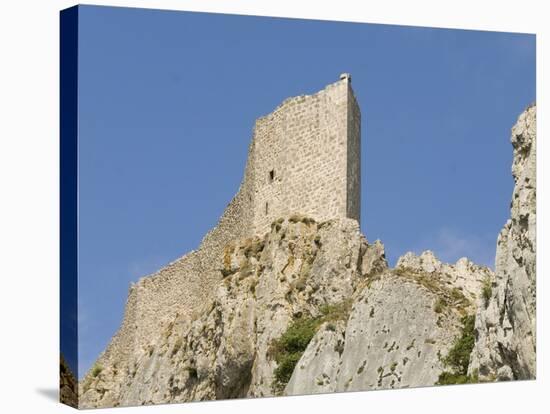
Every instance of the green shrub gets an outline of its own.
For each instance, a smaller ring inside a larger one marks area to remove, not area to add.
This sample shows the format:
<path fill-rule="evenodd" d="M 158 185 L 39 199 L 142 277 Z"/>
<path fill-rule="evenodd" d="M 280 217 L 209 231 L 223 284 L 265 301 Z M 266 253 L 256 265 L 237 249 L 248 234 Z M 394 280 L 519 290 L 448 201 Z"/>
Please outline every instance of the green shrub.
<path fill-rule="evenodd" d="M 275 379 L 274 388 L 279 391 L 283 389 L 290 379 L 296 365 L 322 322 L 321 318 L 311 318 L 303 317 L 295 320 L 283 334 L 283 335 L 272 343 L 270 349 L 270 354 L 277 363 L 277 367 L 274 372 Z"/>
<path fill-rule="evenodd" d="M 475 374 L 471 376 L 467 374 L 470 355 L 473 349 L 475 341 L 474 333 L 475 321 L 475 315 L 470 315 L 462 318 L 462 322 L 463 326 L 461 334 L 456 340 L 448 354 L 443 360 L 443 364 L 451 370 L 441 373 L 436 384 L 441 385 L 473 383 L 478 382 L 478 376 Z"/>
<path fill-rule="evenodd" d="M 301 357 L 302 353 L 296 352 L 297 353 L 282 354 L 278 361 L 278 365 L 274 372 L 276 383 L 281 389 L 287 384 L 291 377 L 296 365 Z"/>
<path fill-rule="evenodd" d="M 474 333 L 475 315 L 472 315 L 462 318 L 463 327 L 461 336 L 457 340 L 444 360 L 445 364 L 458 373 L 466 374 L 470 357 L 475 341 Z"/>
<path fill-rule="evenodd" d="M 288 353 L 303 352 L 315 334 L 320 322 L 319 318 L 312 318 L 302 317 L 294 321 L 280 338 L 273 343 L 274 358 L 277 362 L 277 355 L 284 353 Z"/>
<path fill-rule="evenodd" d="M 91 373 L 94 378 L 98 376 L 102 371 L 103 370 L 102 366 L 98 365 L 94 365 L 94 366 Z"/>
<path fill-rule="evenodd" d="M 277 367 L 274 372 L 275 379 L 274 384 L 274 391 L 278 392 L 282 391 L 290 379 L 297 363 L 321 324 L 328 322 L 326 329 L 330 331 L 336 331 L 336 326 L 333 322 L 347 319 L 351 308 L 351 301 L 345 301 L 341 303 L 330 305 L 325 305 L 320 308 L 320 317 L 311 317 L 303 316 L 294 320 L 282 335 L 271 343 L 268 352 L 269 357 L 276 361 Z"/>
<path fill-rule="evenodd" d="M 463 384 L 472 383 L 470 376 L 460 374 L 456 374 L 446 371 L 441 373 L 438 380 L 438 385 L 448 385 Z"/>
<path fill-rule="evenodd" d="M 492 281 L 490 277 L 486 277 L 483 282 L 482 289 L 482 296 L 484 300 L 484 304 L 486 308 L 487 307 L 489 303 L 489 301 L 492 295 Z"/>

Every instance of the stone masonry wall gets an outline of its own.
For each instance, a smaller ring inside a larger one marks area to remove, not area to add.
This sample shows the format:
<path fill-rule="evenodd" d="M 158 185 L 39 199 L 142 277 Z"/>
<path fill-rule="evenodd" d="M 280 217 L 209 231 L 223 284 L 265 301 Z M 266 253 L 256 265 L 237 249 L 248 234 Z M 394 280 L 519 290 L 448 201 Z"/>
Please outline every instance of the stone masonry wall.
<path fill-rule="evenodd" d="M 359 218 L 359 168 L 360 114 L 347 76 L 314 95 L 287 99 L 272 113 L 257 120 L 253 139 L 250 145 L 243 180 L 238 192 L 228 205 L 218 223 L 203 239 L 199 248 L 174 261 L 154 274 L 142 278 L 130 287 L 123 321 L 120 328 L 96 363 L 102 367 L 109 367 L 119 375 L 132 368 L 128 366 L 129 357 L 143 352 L 153 336 L 158 333 L 158 326 L 164 320 L 178 314 L 193 317 L 210 305 L 220 278 L 224 247 L 234 240 L 265 233 L 273 221 L 287 214 L 298 212 L 322 220 L 341 217 Z M 118 391 L 110 390 L 113 395 Z"/>
<path fill-rule="evenodd" d="M 361 115 L 359 107 L 349 84 L 348 87 L 348 111 L 347 115 L 348 119 L 347 165 L 347 212 L 346 216 L 360 221 L 360 201 L 361 155 Z"/>
<path fill-rule="evenodd" d="M 253 182 L 253 169 L 249 166 L 253 164 L 254 154 L 250 151 L 242 185 L 237 194 L 228 205 L 218 223 L 203 239 L 198 250 L 190 252 L 151 275 L 142 278 L 130 287 L 123 320 L 121 326 L 104 352 L 95 364 L 104 367 L 112 366 L 125 367 L 130 356 L 143 351 L 150 338 L 157 333 L 160 322 L 178 313 L 192 317 L 200 313 L 204 307 L 209 305 L 217 284 L 221 278 L 220 270 L 222 266 L 221 260 L 224 247 L 232 240 L 248 236 L 252 231 L 252 187 L 249 183 Z"/>
<path fill-rule="evenodd" d="M 321 221 L 338 217 L 349 217 L 359 220 L 360 196 L 360 111 L 351 88 L 349 74 L 312 96 L 303 96 L 287 99 L 272 113 L 257 120 L 252 147 L 254 158 L 254 207 L 253 230 L 255 234 L 261 234 L 268 230 L 271 223 L 278 218 L 299 212 Z"/>

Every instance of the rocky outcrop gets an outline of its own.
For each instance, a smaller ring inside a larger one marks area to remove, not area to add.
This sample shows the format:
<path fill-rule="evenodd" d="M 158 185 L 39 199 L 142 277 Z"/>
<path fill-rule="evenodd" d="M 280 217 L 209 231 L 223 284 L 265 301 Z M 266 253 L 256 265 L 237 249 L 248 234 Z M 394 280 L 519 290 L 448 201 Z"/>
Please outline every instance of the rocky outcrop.
<path fill-rule="evenodd" d="M 485 289 L 485 297 L 480 300 L 475 326 L 477 338 L 470 365 L 470 372 L 479 372 L 479 378 L 486 381 L 495 380 L 534 379 L 536 375 L 536 193 L 536 106 L 532 105 L 521 115 L 512 130 L 511 140 L 514 150 L 514 159 L 512 169 L 515 184 L 512 197 L 511 216 L 498 236 L 495 269 L 496 277 L 494 283 Z"/>
<path fill-rule="evenodd" d="M 531 107 L 521 116 L 513 130 L 515 190 L 513 195 L 511 218 L 498 237 L 496 273 L 463 257 L 453 264 L 441 263 L 431 251 L 401 256 L 393 269 L 388 268 L 382 242 L 368 243 L 355 219 L 339 218 L 319 223 L 310 217 L 294 214 L 275 220 L 263 236 L 251 236 L 226 215 L 215 230 L 205 237 L 200 248 L 131 287 L 123 325 L 99 360 L 80 383 L 80 408 L 140 405 L 218 399 L 412 387 L 504 379 L 535 378 L 535 107 Z"/>
<path fill-rule="evenodd" d="M 442 282 L 449 286 L 457 288 L 465 294 L 470 300 L 474 300 L 478 297 L 481 287 L 485 282 L 493 277 L 492 272 L 485 266 L 476 265 L 465 257 L 461 258 L 454 264 L 442 263 L 437 259 L 432 251 L 426 251 L 418 256 L 410 252 L 399 258 L 396 267 L 396 271 L 410 271 L 436 275 L 441 278 Z"/>
<path fill-rule="evenodd" d="M 122 369 L 112 364 L 88 375 L 81 385 L 82 407 L 95 407 L 150 404 L 171 402 L 274 395 L 280 392 L 275 384 L 274 375 L 277 364 L 272 354 L 273 341 L 282 335 L 294 321 L 309 318 L 316 318 L 329 311 L 341 308 L 376 270 L 386 268 L 383 246 L 378 242 L 370 245 L 361 234 L 357 222 L 350 219 L 338 219 L 319 224 L 309 218 L 294 215 L 274 222 L 269 233 L 262 238 L 255 237 L 240 240 L 226 246 L 219 271 L 221 279 L 214 298 L 202 316 L 195 319 L 186 314 L 176 314 L 171 318 L 158 321 L 158 334 L 150 339 Z"/>
<path fill-rule="evenodd" d="M 434 385 L 445 368 L 444 358 L 460 333 L 462 316 L 475 312 L 474 302 L 484 280 L 492 277 L 491 271 L 463 259 L 452 265 L 441 263 L 430 251 L 417 256 L 410 253 L 402 257 L 395 269 L 388 269 L 382 242 L 368 243 L 354 219 L 337 219 L 322 223 L 303 216 L 295 215 L 274 222 L 269 233 L 262 237 L 246 238 L 227 244 L 218 270 L 221 278 L 213 299 L 200 317 L 177 312 L 171 317 L 158 321 L 157 333 L 133 355 L 124 366 L 113 364 L 96 366 L 81 384 L 81 408 L 121 406 L 232 398 Z"/>
<path fill-rule="evenodd" d="M 73 373 L 64 359 L 63 354 L 60 357 L 60 383 L 59 396 L 60 402 L 68 405 L 77 409 L 78 405 L 78 383 Z"/>
<path fill-rule="evenodd" d="M 99 371 L 107 387 L 94 389 L 100 395 L 92 397 L 92 404 L 99 398 L 105 406 L 119 402 L 126 373 L 132 370 L 132 362 L 158 333 L 158 323 L 180 314 L 194 320 L 205 313 L 215 297 L 216 290 L 222 278 L 221 268 L 224 249 L 230 244 L 245 238 L 265 234 L 273 220 L 283 216 L 288 217 L 297 211 L 321 220 L 342 217 L 359 218 L 360 185 L 360 112 L 351 87 L 351 77 L 347 75 L 317 93 L 287 99 L 272 112 L 256 121 L 242 181 L 238 191 L 226 208 L 216 226 L 206 234 L 197 250 L 188 253 L 153 274 L 142 278 L 130 287 L 123 320 L 119 329 L 82 382 L 82 393 L 87 394 L 91 383 L 96 385 Z"/>
<path fill-rule="evenodd" d="M 456 265 L 443 264 L 429 251 L 419 256 L 409 253 L 400 258 L 395 269 L 387 269 L 371 278 L 367 284 L 356 293 L 349 318 L 336 324 L 326 324 L 318 331 L 299 361 L 285 390 L 285 394 L 307 394 L 337 391 L 366 390 L 434 385 L 446 368 L 444 358 L 452 347 L 462 328 L 462 317 L 475 312 L 474 304 L 484 279 L 493 277 L 489 268 L 474 265 L 466 259 L 460 259 Z"/>

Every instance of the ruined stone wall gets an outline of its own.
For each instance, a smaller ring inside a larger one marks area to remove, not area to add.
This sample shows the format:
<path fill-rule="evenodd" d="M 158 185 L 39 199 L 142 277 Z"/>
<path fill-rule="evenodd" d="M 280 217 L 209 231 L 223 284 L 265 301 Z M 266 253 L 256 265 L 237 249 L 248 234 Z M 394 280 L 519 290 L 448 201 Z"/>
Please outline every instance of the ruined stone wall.
<path fill-rule="evenodd" d="M 321 221 L 338 217 L 349 217 L 359 220 L 360 198 L 360 112 L 350 84 L 351 79 L 347 76 L 314 95 L 297 97 L 286 100 L 272 113 L 259 119 L 256 124 L 252 148 L 254 156 L 254 207 L 253 230 L 255 234 L 261 234 L 268 230 L 271 223 L 275 220 L 293 213 L 302 213 Z"/>
<path fill-rule="evenodd" d="M 359 107 L 350 86 L 348 86 L 348 111 L 347 115 L 348 125 L 348 130 L 347 135 L 348 139 L 347 146 L 347 211 L 346 216 L 360 221 L 360 207 L 361 166 L 360 162 L 361 158 L 361 115 Z"/>
<path fill-rule="evenodd" d="M 485 381 L 499 380 L 536 379 L 536 177 L 536 154 L 537 126 L 536 105 L 530 105 L 519 117 L 511 132 L 511 141 L 514 155 L 512 169 L 515 184 L 512 197 L 510 217 L 498 236 L 495 261 L 495 271 L 496 277 L 487 290 L 487 296 L 480 300 L 475 324 L 476 342 L 471 357 L 469 369 L 470 373 L 478 372 L 479 378 Z"/>
<path fill-rule="evenodd" d="M 154 274 L 141 279 L 132 289 L 136 298 L 133 313 L 135 321 L 130 334 L 135 337 L 131 342 L 135 348 L 143 345 L 157 329 L 159 321 L 178 312 L 191 314 L 199 312 L 202 307 L 208 303 L 221 277 L 220 270 L 222 266 L 221 261 L 224 247 L 233 240 L 248 236 L 252 230 L 252 189 L 248 183 L 253 181 L 253 171 L 249 166 L 253 161 L 253 153 L 249 159 L 242 184 L 237 194 L 228 205 L 218 223 L 203 239 L 198 250 L 191 252 L 171 263 Z"/>
<path fill-rule="evenodd" d="M 191 318 L 199 314 L 204 307 L 209 305 L 217 284 L 221 278 L 221 261 L 223 249 L 230 241 L 248 236 L 252 231 L 252 187 L 249 183 L 253 182 L 253 169 L 249 166 L 253 165 L 254 155 L 250 150 L 243 181 L 237 194 L 228 205 L 218 223 L 203 239 L 198 250 L 190 252 L 159 270 L 155 273 L 144 277 L 130 287 L 123 320 L 120 328 L 96 363 L 100 367 L 116 366 L 123 369 L 131 369 L 127 365 L 130 356 L 143 352 L 151 337 L 157 334 L 159 323 L 177 314 L 186 315 Z"/>
<path fill-rule="evenodd" d="M 96 363 L 104 369 L 104 376 L 118 377 L 132 371 L 130 358 L 144 353 L 151 338 L 157 335 L 161 323 L 177 314 L 193 318 L 211 304 L 221 277 L 223 250 L 232 241 L 265 233 L 273 221 L 285 215 L 297 212 L 322 220 L 343 217 L 359 218 L 359 168 L 360 114 L 347 76 L 314 95 L 287 99 L 272 113 L 257 120 L 242 182 L 238 192 L 228 205 L 216 226 L 206 234 L 197 250 L 189 253 L 151 275 L 142 278 L 130 288 L 123 321 L 120 328 Z M 83 384 L 92 378 L 89 371 Z M 109 392 L 116 396 L 118 390 L 114 389 Z"/>

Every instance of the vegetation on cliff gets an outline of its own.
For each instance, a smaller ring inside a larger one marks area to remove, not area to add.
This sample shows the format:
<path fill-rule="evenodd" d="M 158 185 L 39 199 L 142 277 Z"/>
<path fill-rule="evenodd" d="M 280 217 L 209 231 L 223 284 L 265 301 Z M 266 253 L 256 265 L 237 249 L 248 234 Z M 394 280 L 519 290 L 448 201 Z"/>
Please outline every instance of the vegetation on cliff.
<path fill-rule="evenodd" d="M 327 322 L 327 329 L 333 329 L 331 323 L 338 320 L 346 320 L 349 315 L 351 305 L 351 301 L 345 301 L 335 305 L 326 305 L 320 308 L 321 315 L 317 317 L 302 317 L 295 319 L 285 332 L 277 339 L 273 341 L 269 350 L 270 355 L 277 363 L 277 367 L 274 372 L 275 381 L 273 385 L 274 392 L 280 393 L 289 381 L 299 360 L 320 327 L 323 323 Z"/>
<path fill-rule="evenodd" d="M 451 370 L 440 373 L 437 385 L 444 385 L 457 384 L 474 383 L 478 382 L 478 376 L 476 372 L 471 375 L 467 375 L 470 357 L 475 341 L 474 331 L 475 323 L 475 315 L 469 315 L 462 318 L 463 327 L 460 335 L 456 340 L 448 354 L 443 360 L 444 365 Z"/>

